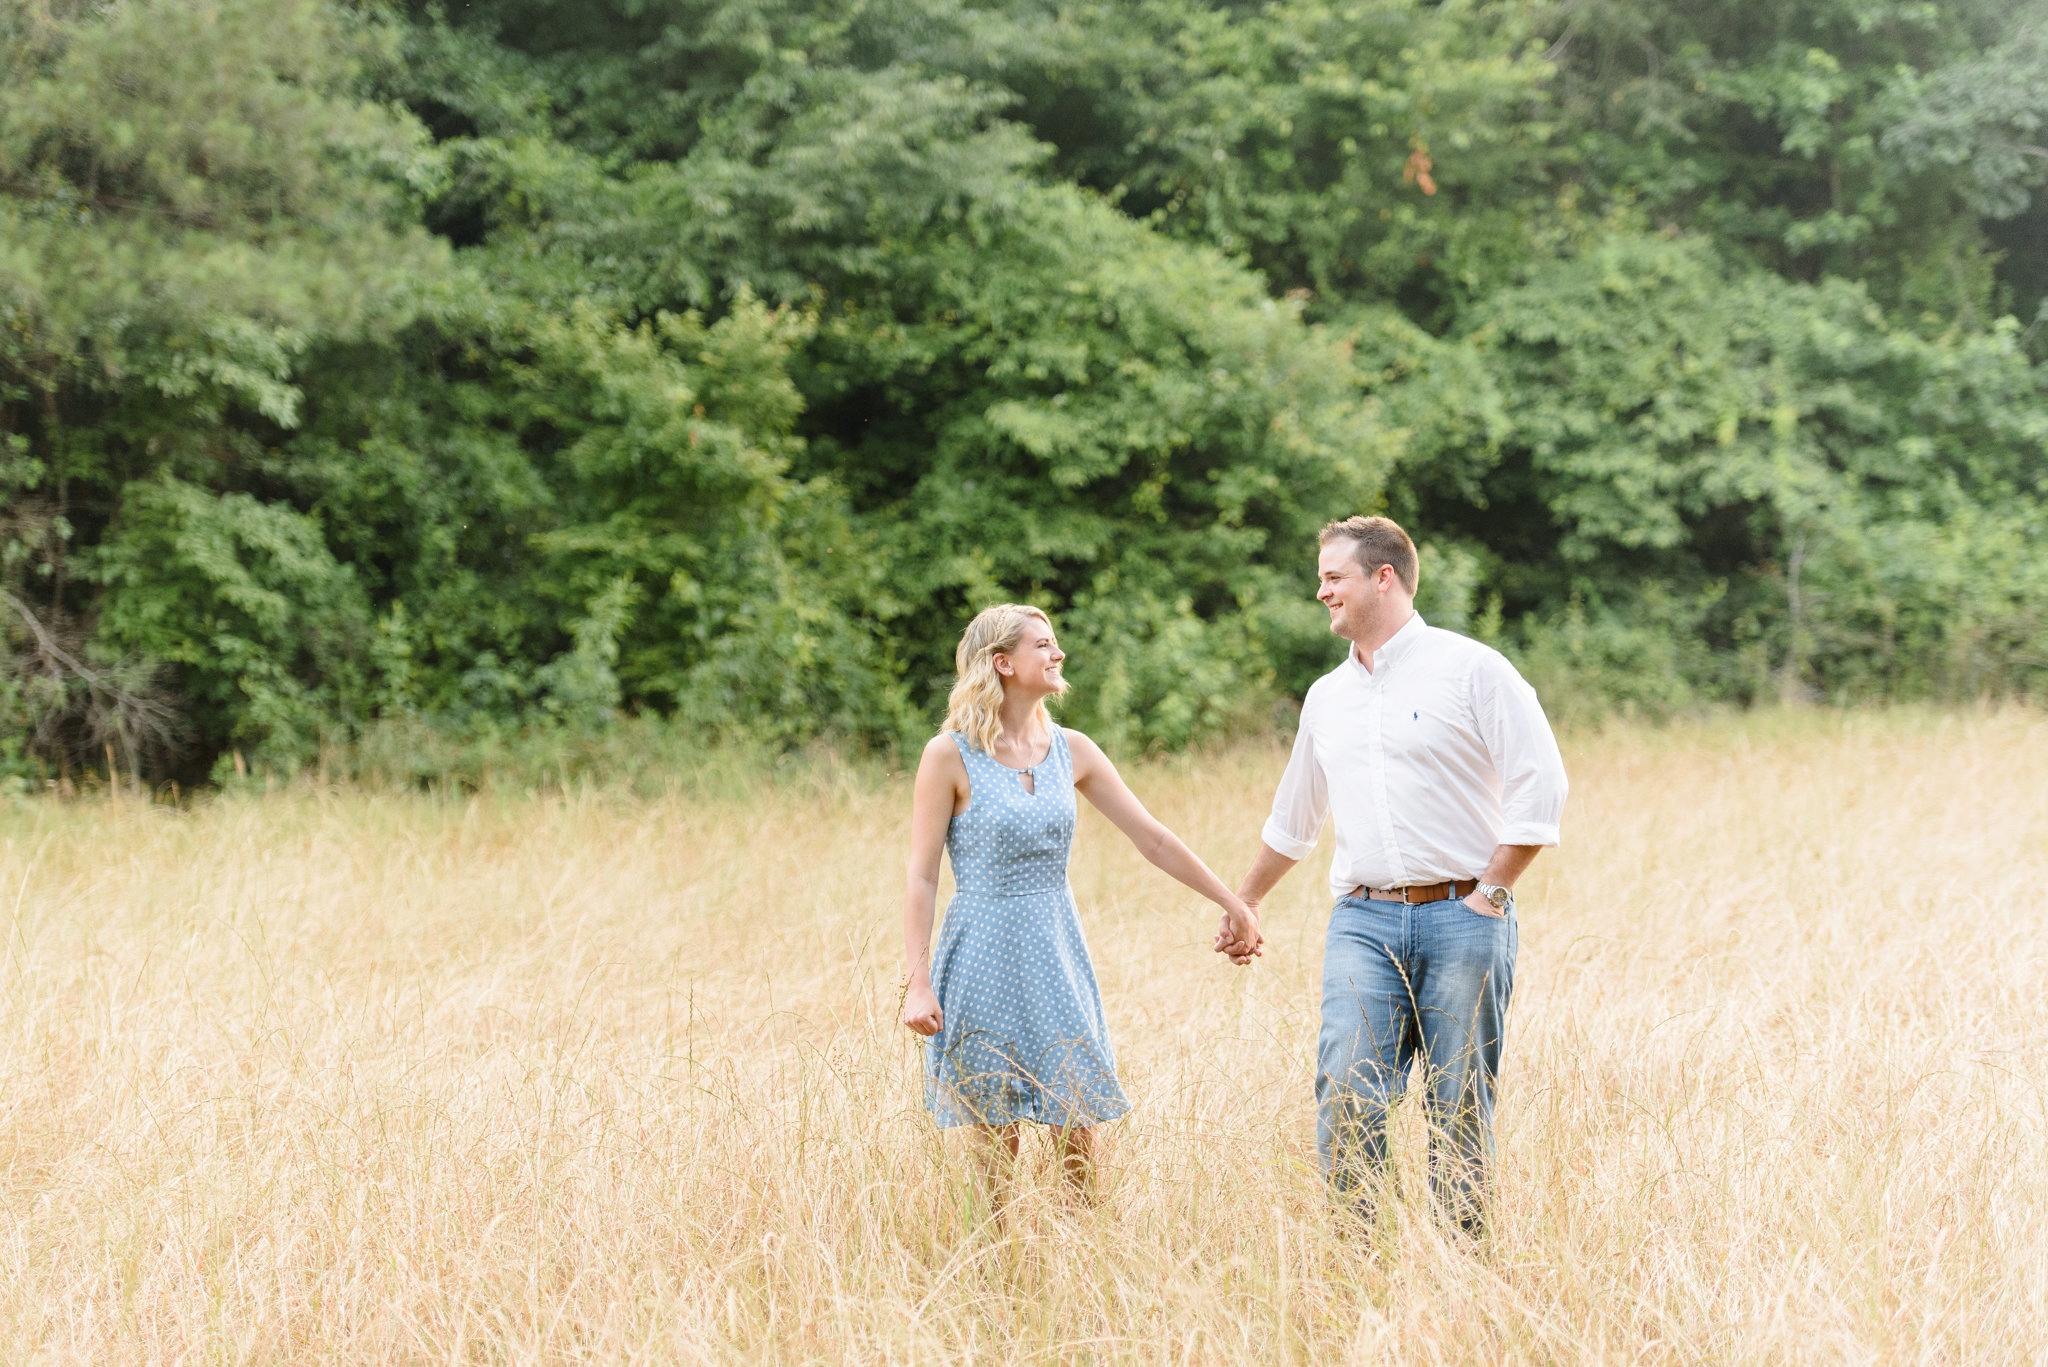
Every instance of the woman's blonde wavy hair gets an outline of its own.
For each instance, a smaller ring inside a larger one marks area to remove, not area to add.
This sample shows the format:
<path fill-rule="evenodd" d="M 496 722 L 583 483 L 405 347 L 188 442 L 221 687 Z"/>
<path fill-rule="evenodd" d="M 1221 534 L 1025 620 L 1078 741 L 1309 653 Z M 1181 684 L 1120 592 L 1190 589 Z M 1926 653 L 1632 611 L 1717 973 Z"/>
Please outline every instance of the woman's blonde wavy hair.
<path fill-rule="evenodd" d="M 991 755 L 1001 733 L 1002 678 L 993 664 L 994 656 L 1015 650 L 1033 620 L 1052 626 L 1043 610 L 1029 605 L 1006 603 L 984 608 L 967 626 L 956 649 L 956 680 L 949 694 L 947 717 L 942 730 L 963 735 L 972 747 Z M 1035 719 L 1049 735 L 1053 723 L 1043 700 L 1039 702 Z"/>

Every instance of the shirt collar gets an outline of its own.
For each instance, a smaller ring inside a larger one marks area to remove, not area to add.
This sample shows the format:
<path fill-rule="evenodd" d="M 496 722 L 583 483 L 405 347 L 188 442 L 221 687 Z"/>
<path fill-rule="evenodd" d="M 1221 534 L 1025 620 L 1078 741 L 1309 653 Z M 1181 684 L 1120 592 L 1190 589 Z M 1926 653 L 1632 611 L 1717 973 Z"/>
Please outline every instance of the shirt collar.
<path fill-rule="evenodd" d="M 1346 661 L 1352 668 L 1369 677 L 1376 676 L 1410 652 L 1425 633 L 1427 625 L 1419 612 L 1414 612 L 1405 624 L 1375 652 L 1369 672 L 1360 660 L 1356 645 L 1347 652 Z"/>

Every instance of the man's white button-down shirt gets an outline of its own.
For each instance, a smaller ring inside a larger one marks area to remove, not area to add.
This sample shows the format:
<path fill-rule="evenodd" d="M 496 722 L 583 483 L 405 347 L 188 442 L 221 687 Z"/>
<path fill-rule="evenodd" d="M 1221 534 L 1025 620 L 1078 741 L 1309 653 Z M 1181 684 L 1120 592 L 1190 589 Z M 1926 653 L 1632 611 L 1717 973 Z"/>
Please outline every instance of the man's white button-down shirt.
<path fill-rule="evenodd" d="M 1376 652 L 1367 671 L 1354 651 L 1308 690 L 1295 743 L 1261 839 L 1275 852 L 1297 860 L 1312 852 L 1327 814 L 1335 813 L 1335 854 L 1329 878 L 1333 894 L 1341 897 L 1360 885 L 1389 888 L 1480 876 L 1498 844 L 1556 846 L 1568 786 L 1561 755 L 1535 692 L 1500 653 L 1466 637 L 1428 626 L 1417 613 Z"/>

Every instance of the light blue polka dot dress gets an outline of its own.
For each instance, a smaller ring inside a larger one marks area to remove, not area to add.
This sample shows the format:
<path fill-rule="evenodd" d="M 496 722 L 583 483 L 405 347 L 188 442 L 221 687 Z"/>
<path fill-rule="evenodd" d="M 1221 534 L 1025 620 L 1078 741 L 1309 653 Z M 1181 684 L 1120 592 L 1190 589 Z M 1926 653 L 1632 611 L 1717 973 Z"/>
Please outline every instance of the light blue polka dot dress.
<path fill-rule="evenodd" d="M 1130 1109 L 1117 1078 L 1098 988 L 1066 873 L 1076 816 L 1072 761 L 1064 733 L 1055 727 L 1050 751 L 1033 771 L 1036 792 L 1026 792 L 1019 775 L 953 733 L 970 778 L 970 806 L 951 821 L 946 846 L 957 883 L 933 950 L 931 980 L 942 1011 L 943 1029 L 927 1040 L 926 1102 L 941 1127 L 1033 1121 L 1059 1126 L 1089 1126 L 1115 1119 Z"/>

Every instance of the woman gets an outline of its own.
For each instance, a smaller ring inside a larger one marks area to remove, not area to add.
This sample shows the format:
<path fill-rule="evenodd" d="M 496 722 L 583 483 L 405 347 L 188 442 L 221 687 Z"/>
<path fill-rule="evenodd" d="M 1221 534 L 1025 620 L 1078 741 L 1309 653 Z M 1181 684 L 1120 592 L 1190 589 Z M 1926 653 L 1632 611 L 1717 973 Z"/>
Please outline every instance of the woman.
<path fill-rule="evenodd" d="M 1045 701 L 1065 691 L 1061 653 L 1048 617 L 1036 607 L 1006 604 L 985 609 L 969 624 L 956 650 L 957 673 L 944 730 L 925 747 L 915 782 L 905 924 L 908 981 L 902 1021 L 927 1039 L 927 1104 L 942 1127 L 978 1126 L 991 1142 L 984 1151 L 999 1210 L 1004 1196 L 998 1171 L 1017 1155 L 1020 1122 L 1035 1121 L 1055 1128 L 1062 1172 L 1076 1192 L 1093 1190 L 1094 1127 L 1124 1114 L 1129 1104 L 1117 1080 L 1099 993 L 1066 875 L 1079 791 L 1154 864 L 1225 910 L 1215 947 L 1242 965 L 1258 952 L 1259 934 L 1253 913 L 1184 844 L 1146 811 L 1099 748 L 1082 733 L 1053 726 Z M 957 886 L 936 949 L 930 952 L 941 847 L 952 861 Z"/>

